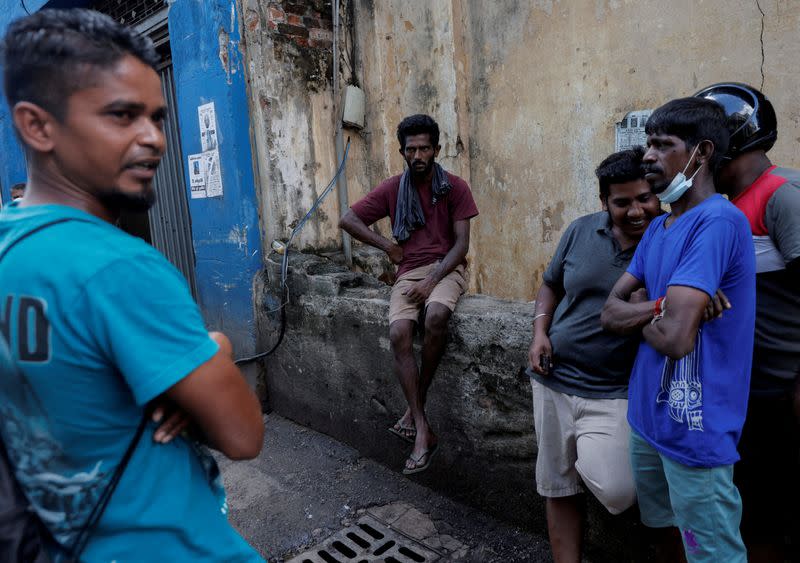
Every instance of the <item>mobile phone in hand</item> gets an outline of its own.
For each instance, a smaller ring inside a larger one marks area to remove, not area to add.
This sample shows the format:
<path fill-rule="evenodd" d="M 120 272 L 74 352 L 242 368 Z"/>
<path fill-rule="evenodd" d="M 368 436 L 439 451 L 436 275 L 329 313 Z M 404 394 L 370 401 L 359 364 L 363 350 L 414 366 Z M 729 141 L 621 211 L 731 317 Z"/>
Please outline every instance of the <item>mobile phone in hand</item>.
<path fill-rule="evenodd" d="M 551 356 L 545 354 L 541 354 L 539 359 L 541 367 L 545 374 L 546 375 L 550 375 L 553 365 Z"/>

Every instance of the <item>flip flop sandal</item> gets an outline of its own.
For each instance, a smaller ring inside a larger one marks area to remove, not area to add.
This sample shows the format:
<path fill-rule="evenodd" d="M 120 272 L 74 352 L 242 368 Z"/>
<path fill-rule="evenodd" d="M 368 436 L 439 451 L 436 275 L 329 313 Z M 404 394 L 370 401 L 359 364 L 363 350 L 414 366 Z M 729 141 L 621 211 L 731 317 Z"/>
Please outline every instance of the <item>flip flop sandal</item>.
<path fill-rule="evenodd" d="M 403 426 L 398 422 L 393 426 L 388 428 L 388 431 L 395 436 L 408 443 L 414 444 L 416 435 L 416 429 L 412 426 Z"/>
<path fill-rule="evenodd" d="M 428 469 L 434 457 L 438 450 L 438 443 L 431 448 L 422 452 L 420 456 L 416 458 L 412 455 L 408 457 L 415 465 L 414 469 L 404 468 L 403 471 L 403 475 L 410 475 L 422 472 Z M 420 463 L 427 455 L 427 458 L 424 464 L 420 465 Z"/>

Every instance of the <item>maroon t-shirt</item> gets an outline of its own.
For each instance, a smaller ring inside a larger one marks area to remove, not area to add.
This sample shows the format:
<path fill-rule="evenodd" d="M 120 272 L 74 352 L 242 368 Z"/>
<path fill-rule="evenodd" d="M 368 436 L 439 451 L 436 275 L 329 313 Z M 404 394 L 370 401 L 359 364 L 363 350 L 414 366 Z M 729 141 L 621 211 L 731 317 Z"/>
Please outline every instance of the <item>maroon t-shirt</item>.
<path fill-rule="evenodd" d="M 399 276 L 406 272 L 435 262 L 442 259 L 454 245 L 455 239 L 453 227 L 455 221 L 466 220 L 478 215 L 478 211 L 467 183 L 455 175 L 447 173 L 452 189 L 446 197 L 433 204 L 431 182 L 417 187 L 426 223 L 423 228 L 412 231 L 409 238 L 401 244 L 403 251 L 403 259 L 399 266 L 397 274 Z M 365 224 L 369 225 L 387 216 L 394 222 L 401 175 L 396 175 L 383 182 L 362 199 L 352 206 L 352 210 Z"/>

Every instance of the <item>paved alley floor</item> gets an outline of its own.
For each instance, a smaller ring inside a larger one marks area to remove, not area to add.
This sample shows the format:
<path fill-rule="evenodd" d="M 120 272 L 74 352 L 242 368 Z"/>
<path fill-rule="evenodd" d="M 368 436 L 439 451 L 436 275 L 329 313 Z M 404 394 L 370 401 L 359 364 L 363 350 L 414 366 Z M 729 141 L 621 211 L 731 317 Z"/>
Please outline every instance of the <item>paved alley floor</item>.
<path fill-rule="evenodd" d="M 501 522 L 477 510 L 444 497 L 389 468 L 360 456 L 356 450 L 324 435 L 305 428 L 273 414 L 265 416 L 266 433 L 264 449 L 258 459 L 245 462 L 220 461 L 229 501 L 231 520 L 243 536 L 270 562 L 391 561 L 453 561 L 500 563 L 551 561 L 547 539 Z M 402 447 L 397 443 L 387 440 L 387 447 Z"/>

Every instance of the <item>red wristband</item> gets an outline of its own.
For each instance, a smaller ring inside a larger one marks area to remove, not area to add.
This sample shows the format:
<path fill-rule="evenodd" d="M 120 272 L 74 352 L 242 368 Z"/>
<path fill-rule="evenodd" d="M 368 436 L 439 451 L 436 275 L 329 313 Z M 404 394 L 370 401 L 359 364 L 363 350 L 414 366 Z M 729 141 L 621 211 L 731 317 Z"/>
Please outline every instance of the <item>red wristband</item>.
<path fill-rule="evenodd" d="M 654 307 L 654 317 L 659 317 L 663 315 L 663 304 L 665 297 L 659 297 L 656 301 Z"/>

